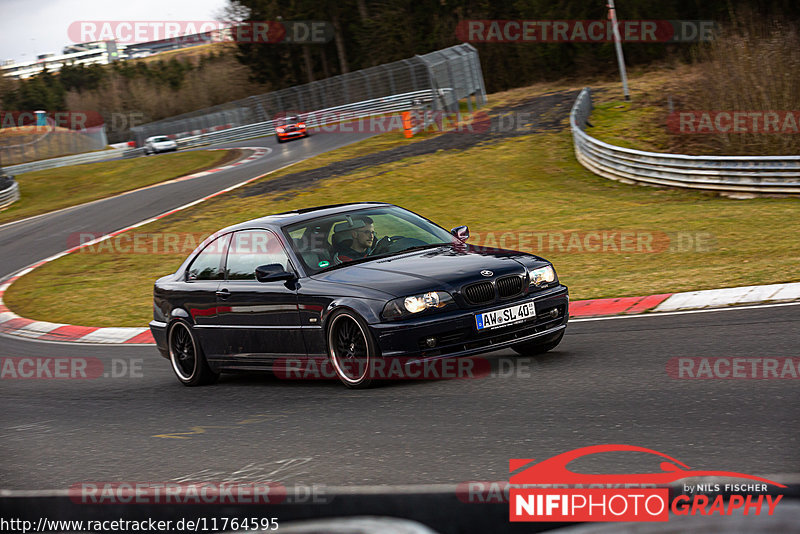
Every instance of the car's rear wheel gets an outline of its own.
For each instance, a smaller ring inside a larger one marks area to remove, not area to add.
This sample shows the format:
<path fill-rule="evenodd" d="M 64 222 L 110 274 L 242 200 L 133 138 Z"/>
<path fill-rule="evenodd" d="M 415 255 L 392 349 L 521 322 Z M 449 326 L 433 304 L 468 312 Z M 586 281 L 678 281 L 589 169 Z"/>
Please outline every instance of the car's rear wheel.
<path fill-rule="evenodd" d="M 178 380 L 186 386 L 196 386 L 210 384 L 216 381 L 220 375 L 210 369 L 200 346 L 189 324 L 181 320 L 177 320 L 171 325 L 168 336 L 168 344 L 171 364 Z"/>
<path fill-rule="evenodd" d="M 564 330 L 563 330 L 555 336 L 543 341 L 534 341 L 513 345 L 511 348 L 523 356 L 530 356 L 539 354 L 543 354 L 555 348 L 560 343 L 563 338 Z"/>
<path fill-rule="evenodd" d="M 377 356 L 377 348 L 365 322 L 353 312 L 343 310 L 335 313 L 329 321 L 328 328 L 327 341 L 330 361 L 340 381 L 348 387 L 356 389 L 370 387 L 372 380 L 372 362 Z"/>

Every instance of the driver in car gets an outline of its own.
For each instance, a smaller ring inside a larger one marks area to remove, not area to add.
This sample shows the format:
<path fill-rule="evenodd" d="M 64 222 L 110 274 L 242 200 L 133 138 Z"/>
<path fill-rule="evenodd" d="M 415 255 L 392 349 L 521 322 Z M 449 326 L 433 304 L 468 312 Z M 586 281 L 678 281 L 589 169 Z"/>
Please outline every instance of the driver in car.
<path fill-rule="evenodd" d="M 371 217 L 365 216 L 353 217 L 353 224 L 357 227 L 351 231 L 352 243 L 340 251 L 338 257 L 342 261 L 350 261 L 365 257 L 374 243 L 375 239 L 374 223 Z"/>

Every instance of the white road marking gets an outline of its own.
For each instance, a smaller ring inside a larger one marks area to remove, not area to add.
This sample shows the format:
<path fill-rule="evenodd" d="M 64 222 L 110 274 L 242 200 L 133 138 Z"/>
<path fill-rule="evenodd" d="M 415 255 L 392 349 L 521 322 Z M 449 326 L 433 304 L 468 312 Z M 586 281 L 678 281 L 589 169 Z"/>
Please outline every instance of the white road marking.
<path fill-rule="evenodd" d="M 754 304 L 770 301 L 774 302 L 792 300 L 800 298 L 800 283 L 789 283 L 787 284 L 774 284 L 759 286 L 748 286 L 676 293 L 666 299 L 654 308 L 653 312 L 664 312 L 711 307 L 729 304 L 743 304 L 747 303 Z"/>
<path fill-rule="evenodd" d="M 732 306 L 721 308 L 708 308 L 693 310 L 686 310 L 670 312 L 652 312 L 643 314 L 621 315 L 581 318 L 570 319 L 568 323 L 622 319 L 645 318 L 654 318 L 668 316 L 702 313 L 720 312 L 757 309 L 779 307 L 800 305 L 800 302 L 782 303 L 744 306 Z"/>

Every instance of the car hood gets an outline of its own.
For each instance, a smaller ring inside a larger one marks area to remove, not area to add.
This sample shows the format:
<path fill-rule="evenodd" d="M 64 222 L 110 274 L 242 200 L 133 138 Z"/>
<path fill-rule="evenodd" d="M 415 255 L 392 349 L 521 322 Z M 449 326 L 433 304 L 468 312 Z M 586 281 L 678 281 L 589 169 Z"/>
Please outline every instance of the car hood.
<path fill-rule="evenodd" d="M 546 264 L 543 260 L 523 253 L 494 249 L 481 249 L 477 247 L 456 245 L 429 249 L 342 267 L 312 276 L 317 280 L 376 289 L 397 297 L 433 290 L 455 291 L 465 284 L 476 281 L 489 280 L 508 274 L 526 274 L 525 265 Z M 491 275 L 483 275 L 481 271 L 491 271 Z"/>

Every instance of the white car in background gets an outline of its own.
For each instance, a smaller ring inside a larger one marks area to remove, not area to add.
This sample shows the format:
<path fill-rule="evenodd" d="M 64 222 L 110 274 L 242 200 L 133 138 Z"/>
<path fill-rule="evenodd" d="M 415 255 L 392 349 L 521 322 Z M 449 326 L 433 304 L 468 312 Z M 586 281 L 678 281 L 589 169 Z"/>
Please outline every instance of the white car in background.
<path fill-rule="evenodd" d="M 154 136 L 146 139 L 144 147 L 144 151 L 146 155 L 155 153 L 155 154 L 163 152 L 176 151 L 178 147 L 175 141 L 166 136 Z"/>

